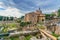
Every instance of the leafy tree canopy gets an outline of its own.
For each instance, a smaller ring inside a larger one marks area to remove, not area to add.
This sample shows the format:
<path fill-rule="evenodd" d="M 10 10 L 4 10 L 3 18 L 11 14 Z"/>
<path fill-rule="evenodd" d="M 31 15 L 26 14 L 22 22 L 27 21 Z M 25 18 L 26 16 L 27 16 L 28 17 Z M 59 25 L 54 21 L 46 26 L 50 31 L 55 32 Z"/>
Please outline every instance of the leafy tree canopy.
<path fill-rule="evenodd" d="M 23 27 L 28 25 L 32 23 L 30 22 L 20 22 L 20 26 L 22 26 Z"/>
<path fill-rule="evenodd" d="M 53 19 L 53 17 L 56 15 L 53 13 L 49 14 L 45 14 L 46 19 L 48 20 Z"/>
<path fill-rule="evenodd" d="M 58 9 L 58 17 L 60 17 L 60 9 Z"/>

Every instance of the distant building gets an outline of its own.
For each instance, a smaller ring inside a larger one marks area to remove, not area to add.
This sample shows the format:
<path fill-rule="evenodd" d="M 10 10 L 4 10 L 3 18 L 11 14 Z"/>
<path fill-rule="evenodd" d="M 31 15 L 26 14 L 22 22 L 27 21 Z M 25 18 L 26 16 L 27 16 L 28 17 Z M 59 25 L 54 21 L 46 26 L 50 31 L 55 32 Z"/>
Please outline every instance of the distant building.
<path fill-rule="evenodd" d="M 35 24 L 39 22 L 44 22 L 45 20 L 45 15 L 41 13 L 43 12 L 39 9 L 40 10 L 37 10 L 34 12 L 27 13 L 24 18 L 24 21 L 27 22 L 31 22 Z"/>
<path fill-rule="evenodd" d="M 56 11 L 52 13 L 56 15 L 53 17 L 53 21 L 55 22 L 60 21 L 60 17 L 58 17 L 58 12 Z"/>
<path fill-rule="evenodd" d="M 58 16 L 58 12 L 56 10 L 54 13 L 56 17 Z"/>
<path fill-rule="evenodd" d="M 18 18 L 15 17 L 3 17 L 1 21 L 14 21 Z"/>

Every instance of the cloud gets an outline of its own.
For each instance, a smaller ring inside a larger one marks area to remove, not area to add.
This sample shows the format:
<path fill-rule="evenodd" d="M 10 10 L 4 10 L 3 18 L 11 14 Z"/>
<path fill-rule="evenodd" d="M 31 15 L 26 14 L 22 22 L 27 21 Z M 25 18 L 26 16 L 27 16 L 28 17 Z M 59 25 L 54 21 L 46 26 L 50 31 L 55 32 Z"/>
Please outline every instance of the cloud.
<path fill-rule="evenodd" d="M 18 9 L 14 7 L 9 6 L 11 7 L 6 6 L 6 8 L 3 2 L 0 2 L 0 15 L 5 16 L 11 16 L 16 17 L 20 17 L 24 15 L 21 11 L 21 10 Z M 5 10 L 2 10 L 3 9 Z"/>
<path fill-rule="evenodd" d="M 3 3 L 4 1 L 4 5 L 7 5 L 5 6 L 16 8 L 24 12 L 31 11 L 38 9 L 39 7 L 44 10 L 41 11 L 45 12 L 43 11 L 46 10 L 50 9 L 48 10 L 55 10 L 59 8 L 60 6 L 59 7 L 60 3 L 59 0 L 32 0 L 34 1 L 30 0 L 4 0 Z M 49 11 L 51 12 L 53 11 Z"/>
<path fill-rule="evenodd" d="M 21 13 L 18 9 L 9 7 L 5 10 L 1 11 L 0 10 L 0 15 L 5 16 L 9 16 L 18 17 L 22 17 L 20 16 L 25 15 Z"/>
<path fill-rule="evenodd" d="M 0 2 L 0 5 L 4 3 Z"/>
<path fill-rule="evenodd" d="M 30 0 L 14 0 L 12 1 L 16 4 L 17 8 L 22 9 L 24 11 L 30 11 L 38 9 L 40 6 L 41 9 L 45 9 L 41 11 L 45 12 L 43 11 L 46 10 L 49 12 L 50 11 L 50 12 L 54 12 L 50 10 L 54 10 L 55 10 L 59 8 L 60 6 L 59 7 L 60 3 L 60 0 L 32 0 L 34 1 Z M 48 10 L 49 8 L 49 11 Z"/>
<path fill-rule="evenodd" d="M 2 8 L 3 2 L 0 2 L 0 8 Z"/>
<path fill-rule="evenodd" d="M 26 13 L 31 12 L 36 10 L 40 7 L 43 13 L 50 13 L 55 11 L 59 9 L 60 5 L 60 0 L 0 0 L 0 8 L 2 9 L 6 9 L 2 11 L 1 9 L 0 12 L 1 13 L 3 14 L 0 14 L 1 15 L 3 15 L 10 16 L 10 15 L 15 17 L 16 15 L 17 17 L 25 14 Z"/>
<path fill-rule="evenodd" d="M 55 12 L 57 10 L 43 10 L 43 13 L 48 13 Z"/>
<path fill-rule="evenodd" d="M 0 2 L 0 8 L 2 9 L 6 9 L 7 7 L 8 6 L 4 6 L 6 5 L 2 2 Z"/>

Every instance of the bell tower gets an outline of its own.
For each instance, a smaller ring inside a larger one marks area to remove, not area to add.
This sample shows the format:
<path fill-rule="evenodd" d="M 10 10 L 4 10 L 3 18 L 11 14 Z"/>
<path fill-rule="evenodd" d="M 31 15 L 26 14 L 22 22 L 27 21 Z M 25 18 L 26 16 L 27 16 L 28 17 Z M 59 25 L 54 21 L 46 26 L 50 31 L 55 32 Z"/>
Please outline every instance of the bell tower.
<path fill-rule="evenodd" d="M 36 11 L 37 14 L 42 14 L 42 12 L 40 8 L 37 10 Z"/>

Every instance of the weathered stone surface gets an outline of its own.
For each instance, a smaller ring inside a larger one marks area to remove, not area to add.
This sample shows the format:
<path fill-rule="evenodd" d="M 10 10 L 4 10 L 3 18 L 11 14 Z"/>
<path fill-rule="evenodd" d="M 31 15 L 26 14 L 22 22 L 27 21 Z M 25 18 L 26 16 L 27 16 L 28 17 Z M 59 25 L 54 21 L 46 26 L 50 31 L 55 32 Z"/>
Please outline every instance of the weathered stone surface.
<path fill-rule="evenodd" d="M 60 34 L 60 26 L 57 26 L 56 29 L 55 33 L 58 34 Z"/>
<path fill-rule="evenodd" d="M 32 40 L 47 40 L 47 38 L 37 39 L 36 37 L 32 37 L 32 38 L 29 39 Z"/>
<path fill-rule="evenodd" d="M 25 37 L 24 36 L 20 36 L 19 38 L 20 40 L 24 40 Z"/>

